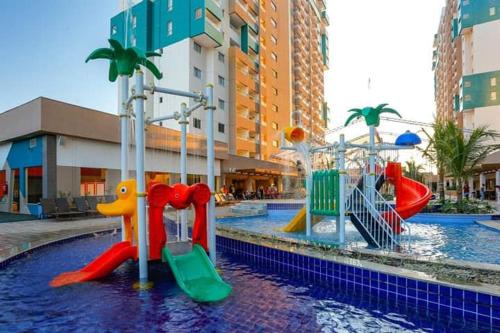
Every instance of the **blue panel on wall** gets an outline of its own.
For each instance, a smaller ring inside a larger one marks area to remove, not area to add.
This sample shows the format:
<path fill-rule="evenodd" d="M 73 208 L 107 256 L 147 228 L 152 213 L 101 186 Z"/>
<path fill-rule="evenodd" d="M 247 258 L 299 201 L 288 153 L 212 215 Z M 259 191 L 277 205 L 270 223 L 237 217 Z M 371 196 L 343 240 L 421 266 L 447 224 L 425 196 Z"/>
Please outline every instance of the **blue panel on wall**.
<path fill-rule="evenodd" d="M 11 169 L 19 169 L 20 172 L 19 177 L 19 188 L 22 195 L 25 196 L 25 168 L 29 167 L 42 166 L 43 146 L 43 142 L 42 137 L 37 137 L 35 138 L 13 142 L 6 161 Z"/>

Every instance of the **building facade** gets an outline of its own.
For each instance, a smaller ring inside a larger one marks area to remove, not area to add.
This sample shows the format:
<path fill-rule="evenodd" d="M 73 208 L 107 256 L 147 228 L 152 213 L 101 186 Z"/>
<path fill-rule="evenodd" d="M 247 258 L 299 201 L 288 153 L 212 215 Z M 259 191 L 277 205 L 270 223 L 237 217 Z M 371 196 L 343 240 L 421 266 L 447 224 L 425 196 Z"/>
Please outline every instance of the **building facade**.
<path fill-rule="evenodd" d="M 324 99 L 324 73 L 329 67 L 329 48 L 327 28 L 329 24 L 325 1 L 291 0 L 293 13 L 292 21 L 293 58 L 292 62 L 293 76 L 293 120 L 295 124 L 301 124 L 313 142 L 319 144 L 325 143 L 325 131 L 328 125 L 328 107 Z"/>
<path fill-rule="evenodd" d="M 285 173 L 282 166 L 290 164 L 280 156 L 280 131 L 291 124 L 294 110 L 299 110 L 301 122 L 308 130 L 312 140 L 324 142 L 325 112 L 326 105 L 323 101 L 323 76 L 328 60 L 325 2 L 313 0 L 156 0 L 136 0 L 130 8 L 124 8 L 111 20 L 110 37 L 132 46 L 161 53 L 162 57 L 153 59 L 165 78 L 157 80 L 147 73 L 147 83 L 181 90 L 200 91 L 208 84 L 215 84 L 214 98 L 217 108 L 214 127 L 217 140 L 228 144 L 230 156 L 237 156 L 224 162 L 222 168 L 226 185 L 234 185 L 252 192 L 259 187 L 275 184 L 279 187 Z M 183 98 L 155 95 L 149 97 L 146 104 L 146 111 L 149 117 L 159 117 L 179 109 L 181 103 L 193 103 Z M 203 136 L 207 127 L 204 110 L 194 112 L 187 132 Z M 173 120 L 162 122 L 161 126 L 177 129 L 179 125 Z"/>
<path fill-rule="evenodd" d="M 15 212 L 37 215 L 41 212 L 39 203 L 41 198 L 92 196 L 112 195 L 120 179 L 120 124 L 118 116 L 41 97 L 0 114 L 0 187 L 7 190 L 0 197 L 0 211 Z M 172 184 L 180 181 L 180 132 L 170 129 L 152 125 L 146 128 L 146 146 L 145 159 L 146 181 L 153 180 Z M 188 184 L 206 180 L 206 140 L 202 137 L 190 134 L 188 138 L 188 154 L 187 158 Z M 216 183 L 220 185 L 221 161 L 229 156 L 227 144 L 216 141 L 216 158 L 215 165 Z M 129 166 L 131 177 L 135 177 L 135 159 L 131 157 Z M 135 150 L 131 139 L 130 155 L 135 157 Z"/>
<path fill-rule="evenodd" d="M 433 56 L 433 65 L 435 76 L 435 93 L 438 119 L 455 119 L 466 131 L 482 126 L 487 126 L 491 129 L 500 132 L 500 46 L 497 41 L 500 34 L 500 0 L 448 0 L 442 14 L 438 32 L 435 36 L 435 48 Z M 500 164 L 500 154 L 492 154 L 484 162 L 478 170 L 478 174 L 469 180 L 469 187 L 477 193 L 483 184 L 490 198 L 494 198 L 497 191 L 496 185 L 500 185 L 500 173 L 497 169 Z"/>

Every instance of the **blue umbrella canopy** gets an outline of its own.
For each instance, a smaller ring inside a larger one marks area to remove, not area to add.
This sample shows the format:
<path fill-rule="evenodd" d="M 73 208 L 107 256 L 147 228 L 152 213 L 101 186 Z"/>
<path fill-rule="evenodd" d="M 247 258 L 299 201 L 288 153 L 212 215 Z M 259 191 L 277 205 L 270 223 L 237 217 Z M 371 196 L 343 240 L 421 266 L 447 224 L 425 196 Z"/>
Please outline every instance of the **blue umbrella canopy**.
<path fill-rule="evenodd" d="M 395 142 L 396 145 L 405 146 L 414 146 L 420 144 L 422 141 L 420 137 L 416 134 L 412 132 L 408 131 L 406 131 L 406 132 L 397 137 L 397 138 Z"/>

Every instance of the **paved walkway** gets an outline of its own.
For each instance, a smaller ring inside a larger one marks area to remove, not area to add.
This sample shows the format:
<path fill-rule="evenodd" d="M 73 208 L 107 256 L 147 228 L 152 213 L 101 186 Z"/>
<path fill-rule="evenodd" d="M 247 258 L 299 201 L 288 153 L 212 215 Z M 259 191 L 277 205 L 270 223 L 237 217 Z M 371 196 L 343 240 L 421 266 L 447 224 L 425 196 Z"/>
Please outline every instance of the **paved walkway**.
<path fill-rule="evenodd" d="M 0 262 L 10 257 L 22 252 L 44 244 L 67 238 L 73 236 L 116 228 L 120 227 L 120 218 L 94 218 L 96 219 L 78 220 L 59 222 L 52 220 L 37 220 L 21 222 L 5 223 L 0 223 Z"/>

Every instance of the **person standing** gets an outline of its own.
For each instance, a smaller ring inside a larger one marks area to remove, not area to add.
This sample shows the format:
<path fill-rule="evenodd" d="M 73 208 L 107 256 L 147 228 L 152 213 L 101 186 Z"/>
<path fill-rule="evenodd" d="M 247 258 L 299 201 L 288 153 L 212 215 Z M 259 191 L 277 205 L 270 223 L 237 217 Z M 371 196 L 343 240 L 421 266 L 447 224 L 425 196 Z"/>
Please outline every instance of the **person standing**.
<path fill-rule="evenodd" d="M 465 199 L 469 200 L 467 199 L 469 199 L 470 189 L 468 184 L 466 183 L 463 188 L 463 191 Z"/>
<path fill-rule="evenodd" d="M 480 190 L 480 200 L 483 201 L 485 200 L 485 193 L 486 191 L 485 186 L 483 183 Z"/>

